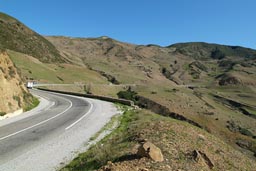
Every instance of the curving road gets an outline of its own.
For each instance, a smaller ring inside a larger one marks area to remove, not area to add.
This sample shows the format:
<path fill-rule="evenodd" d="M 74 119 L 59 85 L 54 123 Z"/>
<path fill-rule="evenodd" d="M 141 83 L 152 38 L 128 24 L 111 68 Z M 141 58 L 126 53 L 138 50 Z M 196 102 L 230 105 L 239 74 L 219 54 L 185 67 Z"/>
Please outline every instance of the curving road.
<path fill-rule="evenodd" d="M 83 151 L 87 148 L 85 144 L 89 139 L 92 136 L 104 126 L 110 119 L 114 115 L 118 113 L 117 109 L 110 103 L 97 100 L 88 99 L 80 97 L 47 92 L 36 90 L 31 90 L 33 94 L 39 96 L 41 100 L 40 106 L 33 110 L 16 117 L 0 121 L 0 170 L 22 171 L 23 170 L 30 171 L 28 170 L 47 171 L 54 170 L 72 159 L 79 151 Z"/>

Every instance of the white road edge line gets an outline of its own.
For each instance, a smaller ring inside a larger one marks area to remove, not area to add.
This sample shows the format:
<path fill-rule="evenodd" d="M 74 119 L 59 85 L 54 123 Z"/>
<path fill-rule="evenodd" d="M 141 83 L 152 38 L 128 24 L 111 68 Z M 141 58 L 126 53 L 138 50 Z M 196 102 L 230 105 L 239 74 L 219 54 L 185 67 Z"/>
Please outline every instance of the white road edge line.
<path fill-rule="evenodd" d="M 93 108 L 93 104 L 89 101 L 86 102 L 89 102 L 91 107 L 90 108 L 83 116 L 73 123 L 64 129 L 67 130 L 73 127 L 74 126 L 83 119 L 91 112 Z"/>
<path fill-rule="evenodd" d="M 49 109 L 56 104 L 54 103 L 56 102 L 52 102 L 52 104 L 42 111 L 47 111 Z"/>
<path fill-rule="evenodd" d="M 63 114 L 70 109 L 73 105 L 71 101 L 67 99 L 65 100 L 69 101 L 70 105 L 67 109 L 60 113 L 52 117 L 38 123 L 34 125 L 21 130 L 16 132 L 0 138 L 0 141 L 13 136 L 21 133 L 28 130 L 40 125 L 41 125 L 59 116 Z"/>

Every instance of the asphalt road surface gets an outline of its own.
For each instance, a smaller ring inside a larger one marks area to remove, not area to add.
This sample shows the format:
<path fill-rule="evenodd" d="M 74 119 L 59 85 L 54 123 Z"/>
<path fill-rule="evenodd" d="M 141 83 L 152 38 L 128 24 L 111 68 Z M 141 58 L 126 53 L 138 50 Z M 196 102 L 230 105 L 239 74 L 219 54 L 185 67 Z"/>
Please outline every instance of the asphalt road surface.
<path fill-rule="evenodd" d="M 38 96 L 41 98 L 41 102 L 39 106 L 33 110 L 13 118 L 10 118 L 0 121 L 0 170 L 9 171 L 31 171 L 49 171 L 58 169 L 73 158 L 80 152 L 86 150 L 87 147 L 86 142 L 109 121 L 112 116 L 118 113 L 117 109 L 113 104 L 106 102 L 79 97 L 35 90 L 31 90 L 33 94 Z"/>

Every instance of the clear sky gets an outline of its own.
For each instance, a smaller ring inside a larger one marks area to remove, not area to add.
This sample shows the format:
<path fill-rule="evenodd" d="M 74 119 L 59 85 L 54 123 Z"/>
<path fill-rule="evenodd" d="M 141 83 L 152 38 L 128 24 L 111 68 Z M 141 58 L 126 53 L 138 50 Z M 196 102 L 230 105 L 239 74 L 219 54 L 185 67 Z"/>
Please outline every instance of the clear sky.
<path fill-rule="evenodd" d="M 61 35 L 75 37 L 97 37 L 105 35 L 121 41 L 139 44 L 158 44 L 164 46 L 180 42 L 191 42 L 200 41 L 214 43 L 233 45 L 238 45 L 256 49 L 256 0 L 0 0 L 0 11 L 8 14 L 16 18 L 37 32 L 43 35 Z"/>

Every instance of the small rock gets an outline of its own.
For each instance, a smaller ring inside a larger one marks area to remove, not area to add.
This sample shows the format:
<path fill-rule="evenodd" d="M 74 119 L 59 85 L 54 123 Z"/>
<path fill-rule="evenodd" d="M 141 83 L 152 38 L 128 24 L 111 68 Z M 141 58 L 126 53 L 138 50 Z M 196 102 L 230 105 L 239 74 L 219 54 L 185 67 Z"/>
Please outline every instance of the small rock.
<path fill-rule="evenodd" d="M 192 154 L 194 159 L 197 163 L 199 163 L 203 165 L 205 165 L 209 167 L 211 170 L 214 166 L 214 165 L 208 156 L 204 153 L 200 151 L 194 150 Z"/>
<path fill-rule="evenodd" d="M 200 134 L 198 134 L 198 139 L 205 141 L 205 139 L 206 139 L 204 135 Z"/>
<path fill-rule="evenodd" d="M 159 148 L 152 143 L 150 142 L 145 142 L 145 143 L 140 145 L 137 152 L 137 155 L 141 157 L 147 157 L 153 160 L 153 161 L 162 162 L 164 159 L 161 151 L 160 148 Z"/>

